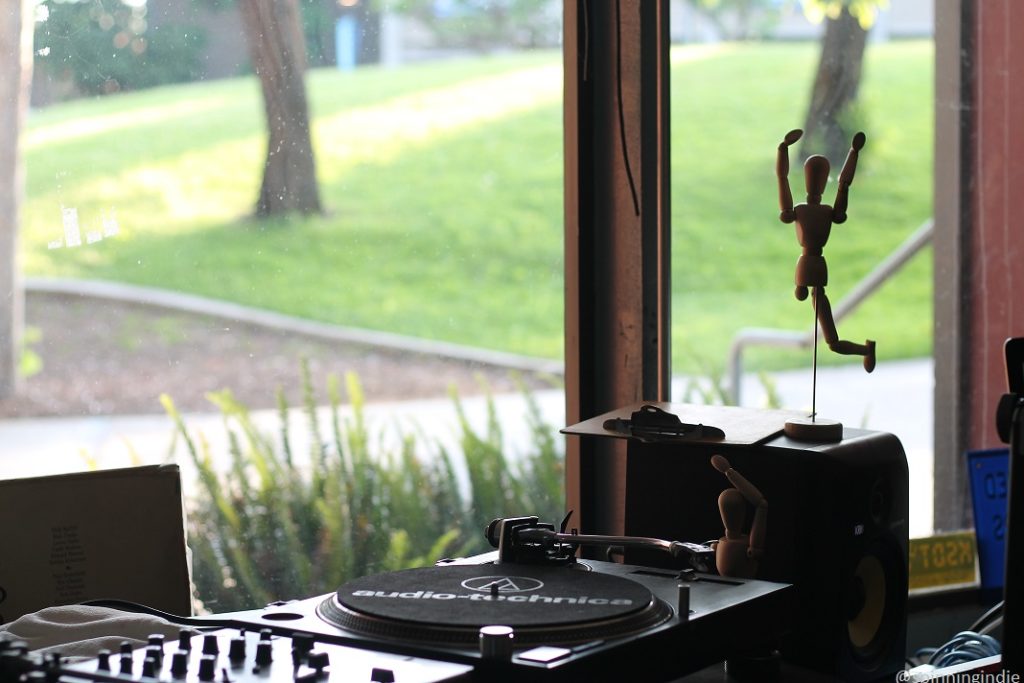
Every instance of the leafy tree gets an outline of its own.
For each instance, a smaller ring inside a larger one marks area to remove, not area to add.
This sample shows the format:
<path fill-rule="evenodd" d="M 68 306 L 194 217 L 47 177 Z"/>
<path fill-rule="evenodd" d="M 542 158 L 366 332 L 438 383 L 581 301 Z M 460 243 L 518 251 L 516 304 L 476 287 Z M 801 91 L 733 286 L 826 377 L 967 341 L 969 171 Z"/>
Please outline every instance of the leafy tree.
<path fill-rule="evenodd" d="M 874 23 L 878 9 L 887 6 L 887 0 L 804 0 L 803 6 L 806 16 L 814 22 L 826 21 L 819 63 L 813 85 L 809 107 L 803 127 L 805 132 L 801 145 L 801 156 L 807 156 L 809 150 L 821 149 L 834 165 L 842 162 L 857 127 L 855 109 L 860 84 L 868 30 Z"/>
<path fill-rule="evenodd" d="M 306 50 L 298 0 L 245 0 L 237 4 L 243 23 L 253 68 L 260 80 L 268 130 L 268 145 L 263 177 L 255 212 L 259 218 L 293 212 L 309 214 L 322 212 L 316 176 L 304 75 L 306 64 Z"/>
<path fill-rule="evenodd" d="M 102 94 L 197 78 L 200 71 L 200 52 L 206 39 L 195 27 L 162 25 L 157 29 L 149 29 L 146 19 L 147 7 L 145 0 L 38 0 L 45 18 L 38 26 L 35 39 L 40 47 L 40 63 L 59 78 L 72 81 L 80 93 Z M 260 217 L 292 212 L 317 213 L 321 211 L 310 133 L 304 77 L 306 50 L 298 0 L 197 0 L 210 6 L 226 8 L 234 3 L 243 21 L 253 68 L 261 82 L 269 137 L 263 179 L 254 211 Z"/>
<path fill-rule="evenodd" d="M 121 0 L 41 0 L 41 19 L 35 28 L 36 59 L 38 66 L 48 72 L 56 81 L 70 82 L 78 94 L 102 95 L 125 90 L 135 90 L 168 83 L 189 81 L 198 78 L 201 68 L 200 52 L 205 43 L 205 35 L 198 27 L 187 25 L 162 25 L 155 29 L 148 26 L 146 4 Z"/>

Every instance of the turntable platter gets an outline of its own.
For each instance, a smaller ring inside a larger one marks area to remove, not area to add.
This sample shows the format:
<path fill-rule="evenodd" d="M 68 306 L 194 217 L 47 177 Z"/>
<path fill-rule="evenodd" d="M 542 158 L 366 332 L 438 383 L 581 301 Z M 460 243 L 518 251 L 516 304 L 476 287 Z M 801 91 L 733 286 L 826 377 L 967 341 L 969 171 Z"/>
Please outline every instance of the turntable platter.
<path fill-rule="evenodd" d="M 499 624 L 515 628 L 517 644 L 569 642 L 624 636 L 661 623 L 671 616 L 671 609 L 642 584 L 620 576 L 555 567 L 518 564 L 428 567 L 363 577 L 346 583 L 335 595 L 320 604 L 319 616 L 337 627 L 379 637 L 459 645 L 475 644 L 480 627 Z"/>

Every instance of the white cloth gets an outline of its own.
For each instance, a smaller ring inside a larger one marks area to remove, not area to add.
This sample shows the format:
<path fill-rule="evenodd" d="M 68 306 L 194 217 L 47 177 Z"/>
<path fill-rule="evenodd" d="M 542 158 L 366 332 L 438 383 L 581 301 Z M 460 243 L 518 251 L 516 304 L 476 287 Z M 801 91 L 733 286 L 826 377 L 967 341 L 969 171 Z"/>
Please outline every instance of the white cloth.
<path fill-rule="evenodd" d="M 19 640 L 26 642 L 31 650 L 42 652 L 56 652 L 69 657 L 94 657 L 103 648 L 116 653 L 121 643 L 127 641 L 135 648 L 145 645 L 150 634 L 162 634 L 168 639 L 175 638 L 183 627 L 151 615 L 125 612 L 111 608 L 80 605 L 69 605 L 47 608 L 21 617 L 0 627 L 0 639 Z"/>

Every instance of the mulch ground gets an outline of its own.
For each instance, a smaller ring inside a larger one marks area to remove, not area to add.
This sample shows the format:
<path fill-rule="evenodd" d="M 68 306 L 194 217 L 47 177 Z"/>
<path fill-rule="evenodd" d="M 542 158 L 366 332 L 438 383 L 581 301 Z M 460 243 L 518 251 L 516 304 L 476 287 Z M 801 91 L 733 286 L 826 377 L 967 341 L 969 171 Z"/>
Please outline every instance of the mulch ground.
<path fill-rule="evenodd" d="M 306 358 L 318 397 L 326 403 L 327 376 L 356 372 L 368 401 L 441 397 L 453 389 L 461 396 L 518 389 L 522 385 L 534 388 L 549 387 L 551 380 L 484 365 L 352 344 L 337 343 L 216 318 L 84 297 L 33 293 L 26 295 L 25 322 L 39 337 L 29 347 L 42 359 L 41 371 L 23 380 L 17 396 L 0 401 L 0 417 L 63 416 L 163 413 L 159 395 L 168 393 L 183 412 L 212 410 L 205 394 L 226 388 L 252 409 L 275 407 L 279 389 L 292 406 L 301 403 L 301 361 Z"/>

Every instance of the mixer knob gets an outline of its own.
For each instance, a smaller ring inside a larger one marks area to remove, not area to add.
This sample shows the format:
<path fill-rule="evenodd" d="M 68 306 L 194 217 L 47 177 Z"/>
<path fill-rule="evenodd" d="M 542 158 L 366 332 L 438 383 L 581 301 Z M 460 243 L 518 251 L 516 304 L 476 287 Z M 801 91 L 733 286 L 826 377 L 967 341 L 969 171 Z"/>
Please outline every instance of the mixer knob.
<path fill-rule="evenodd" d="M 246 656 L 246 640 L 244 636 L 238 636 L 231 639 L 229 647 L 229 652 L 228 656 L 231 661 L 235 661 L 244 660 Z"/>
<path fill-rule="evenodd" d="M 304 660 L 307 653 L 312 650 L 314 643 L 314 638 L 311 634 L 298 632 L 292 635 L 292 661 L 295 666 L 299 666 Z"/>
<path fill-rule="evenodd" d="M 215 655 L 205 654 L 200 659 L 198 677 L 200 681 L 213 681 L 216 673 L 216 659 Z"/>
<path fill-rule="evenodd" d="M 121 655 L 127 654 L 131 654 L 133 650 L 132 644 L 128 641 L 122 641 L 119 646 L 119 651 Z"/>
<path fill-rule="evenodd" d="M 106 649 L 101 649 L 97 654 L 97 669 L 101 671 L 110 671 L 110 662 L 109 662 L 111 654 L 110 650 Z"/>
<path fill-rule="evenodd" d="M 316 670 L 318 673 L 321 672 L 330 665 L 330 660 L 328 652 L 324 651 L 315 651 L 309 653 L 307 661 L 308 666 Z"/>
<path fill-rule="evenodd" d="M 165 645 L 165 636 L 162 634 L 156 633 L 158 634 L 150 634 L 148 637 L 148 644 L 152 646 L 158 646 L 161 648 Z"/>
<path fill-rule="evenodd" d="M 145 658 L 143 662 L 141 676 L 148 678 L 152 678 L 156 677 L 159 667 L 157 659 L 150 655 Z"/>
<path fill-rule="evenodd" d="M 187 651 L 191 650 L 191 640 L 192 632 L 186 629 L 182 629 L 178 635 L 178 649 Z"/>
<path fill-rule="evenodd" d="M 272 630 L 268 628 L 260 629 L 260 640 L 270 640 L 272 635 Z"/>
<path fill-rule="evenodd" d="M 215 655 L 219 653 L 218 639 L 216 635 L 209 634 L 204 636 L 202 651 L 203 655 Z"/>
<path fill-rule="evenodd" d="M 261 640 L 257 645 L 255 660 L 256 664 L 260 666 L 265 666 L 270 664 L 273 660 L 272 647 L 272 643 L 268 640 Z"/>
<path fill-rule="evenodd" d="M 172 677 L 181 677 L 185 676 L 188 670 L 189 654 L 187 651 L 179 650 L 172 655 L 171 670 Z"/>
<path fill-rule="evenodd" d="M 152 657 L 156 660 L 158 664 L 161 664 L 163 660 L 163 652 L 162 647 L 155 645 L 148 645 L 145 650 L 145 657 Z"/>
<path fill-rule="evenodd" d="M 292 639 L 293 649 L 301 651 L 304 654 L 310 651 L 314 646 L 315 642 L 314 635 L 307 633 L 294 633 Z"/>
<path fill-rule="evenodd" d="M 131 676 L 133 671 L 133 656 L 129 653 L 123 653 L 120 655 L 119 668 L 119 672 L 122 676 L 126 675 Z"/>

